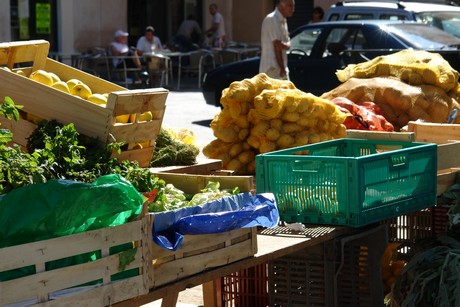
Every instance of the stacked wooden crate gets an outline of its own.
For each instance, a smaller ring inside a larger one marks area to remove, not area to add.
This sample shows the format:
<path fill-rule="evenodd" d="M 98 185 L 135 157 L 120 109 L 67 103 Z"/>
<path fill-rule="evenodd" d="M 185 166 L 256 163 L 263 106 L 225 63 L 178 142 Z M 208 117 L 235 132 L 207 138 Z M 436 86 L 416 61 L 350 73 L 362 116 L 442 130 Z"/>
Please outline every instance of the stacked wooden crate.
<path fill-rule="evenodd" d="M 0 43 L 0 66 L 7 67 L 12 71 L 0 69 L 0 98 L 7 96 L 11 97 L 16 104 L 23 106 L 21 118 L 18 123 L 0 118 L 1 127 L 10 129 L 13 133 L 14 137 L 13 141 L 25 148 L 28 137 L 36 127 L 36 119 L 55 120 L 63 124 L 73 123 L 78 132 L 88 136 L 97 138 L 104 144 L 115 142 L 121 142 L 125 144 L 120 154 L 113 154 L 118 158 L 138 161 L 141 166 L 148 167 L 155 148 L 155 140 L 160 130 L 164 114 L 168 91 L 163 88 L 130 90 L 46 57 L 49 51 L 49 42 L 42 40 L 20 42 Z M 54 73 L 64 81 L 72 79 L 77 79 L 88 85 L 94 93 L 108 93 L 107 105 L 98 105 L 27 78 L 15 73 L 19 68 L 28 76 L 32 72 L 40 69 Z M 133 122 L 123 123 L 117 122 L 116 117 L 121 115 L 133 115 Z M 152 112 L 152 120 L 146 121 L 139 121 L 140 114 L 148 111 Z"/>

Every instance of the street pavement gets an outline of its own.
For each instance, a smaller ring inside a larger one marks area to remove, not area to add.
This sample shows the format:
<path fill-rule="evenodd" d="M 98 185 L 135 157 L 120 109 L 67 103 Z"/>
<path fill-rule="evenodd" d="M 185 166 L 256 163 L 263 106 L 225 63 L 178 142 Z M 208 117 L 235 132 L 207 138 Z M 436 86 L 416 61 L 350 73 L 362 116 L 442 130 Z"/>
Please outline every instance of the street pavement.
<path fill-rule="evenodd" d="M 174 89 L 175 88 L 170 89 L 166 102 L 166 108 L 163 120 L 163 127 L 180 128 L 186 128 L 190 130 L 195 134 L 196 140 L 196 144 L 201 149 L 215 138 L 210 127 L 210 123 L 214 116 L 220 112 L 221 108 L 206 104 L 201 91 L 197 89 L 197 85 L 191 80 L 183 82 L 182 83 L 180 92 Z M 199 157 L 202 157 L 201 152 Z"/>

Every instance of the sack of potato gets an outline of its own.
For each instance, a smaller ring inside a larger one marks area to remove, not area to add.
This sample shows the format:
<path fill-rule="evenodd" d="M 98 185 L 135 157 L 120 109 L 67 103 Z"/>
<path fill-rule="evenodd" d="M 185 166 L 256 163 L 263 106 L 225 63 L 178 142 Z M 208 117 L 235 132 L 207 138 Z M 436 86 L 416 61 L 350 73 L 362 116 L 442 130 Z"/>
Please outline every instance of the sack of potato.
<path fill-rule="evenodd" d="M 452 110 L 459 107 L 458 98 L 459 88 L 458 79 L 459 75 L 441 55 L 421 50 L 404 50 L 393 54 L 378 57 L 368 62 L 350 65 L 336 73 L 342 84 L 336 88 L 322 95 L 321 98 L 331 100 L 337 97 L 345 97 L 358 104 L 368 101 L 374 102 L 383 110 L 384 116 L 398 131 L 410 121 L 421 120 L 428 122 L 446 123 Z M 460 122 L 460 118 L 454 118 L 454 123 Z"/>
<path fill-rule="evenodd" d="M 301 91 L 295 88 L 293 82 L 273 79 L 264 74 L 259 74 L 252 78 L 234 82 L 228 88 L 224 90 L 221 101 L 223 108 L 220 113 L 215 116 L 211 123 L 214 135 L 217 139 L 206 145 L 203 149 L 203 153 L 207 158 L 221 159 L 224 169 L 232 170 L 239 174 L 255 174 L 255 158 L 257 154 L 344 137 L 347 128 L 342 124 L 348 115 L 339 110 L 337 106 L 329 101 Z"/>

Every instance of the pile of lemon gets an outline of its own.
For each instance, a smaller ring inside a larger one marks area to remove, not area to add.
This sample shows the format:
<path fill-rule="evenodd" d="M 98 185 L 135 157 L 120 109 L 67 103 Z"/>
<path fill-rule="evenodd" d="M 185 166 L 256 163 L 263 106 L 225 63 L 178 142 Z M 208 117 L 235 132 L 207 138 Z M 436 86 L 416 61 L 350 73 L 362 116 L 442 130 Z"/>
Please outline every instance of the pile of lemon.
<path fill-rule="evenodd" d="M 33 71 L 28 77 L 23 70 L 18 69 L 13 72 L 23 76 L 35 81 L 54 88 L 61 91 L 86 100 L 95 104 L 100 105 L 105 107 L 108 97 L 108 93 L 101 94 L 99 93 L 92 93 L 91 89 L 88 85 L 81 81 L 77 79 L 71 79 L 67 81 L 61 80 L 59 76 L 52 72 L 47 71 L 40 69 Z M 11 71 L 8 67 L 2 67 L 3 69 Z"/>

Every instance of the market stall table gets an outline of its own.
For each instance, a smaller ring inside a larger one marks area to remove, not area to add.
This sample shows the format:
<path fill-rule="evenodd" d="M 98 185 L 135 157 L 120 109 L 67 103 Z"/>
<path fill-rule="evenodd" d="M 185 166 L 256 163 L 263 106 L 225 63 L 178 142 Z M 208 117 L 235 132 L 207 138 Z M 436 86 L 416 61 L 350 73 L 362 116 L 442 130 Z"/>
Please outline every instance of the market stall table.
<path fill-rule="evenodd" d="M 157 288 L 151 289 L 149 293 L 126 301 L 115 304 L 112 306 L 137 306 L 149 303 L 159 299 L 163 299 L 162 306 L 175 306 L 180 291 L 203 284 L 204 300 L 205 306 L 215 306 L 216 301 L 213 281 L 217 279 L 235 272 L 269 262 L 278 258 L 327 241 L 338 237 L 344 235 L 353 233 L 356 229 L 345 227 L 338 227 L 309 225 L 306 229 L 300 232 L 292 231 L 284 227 L 278 227 L 274 229 L 266 229 L 258 233 L 257 238 L 258 251 L 254 256 L 220 267 L 211 269 L 203 272 Z"/>

